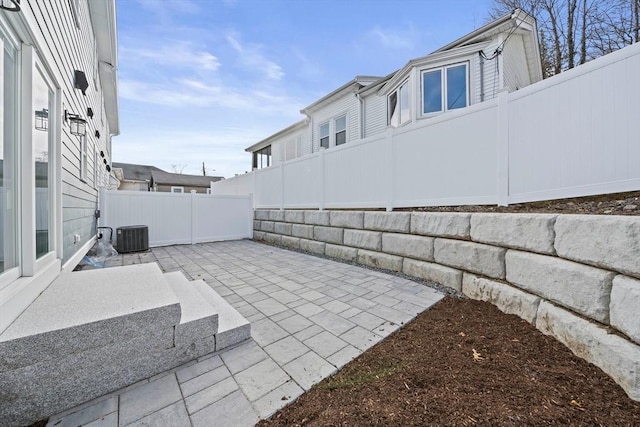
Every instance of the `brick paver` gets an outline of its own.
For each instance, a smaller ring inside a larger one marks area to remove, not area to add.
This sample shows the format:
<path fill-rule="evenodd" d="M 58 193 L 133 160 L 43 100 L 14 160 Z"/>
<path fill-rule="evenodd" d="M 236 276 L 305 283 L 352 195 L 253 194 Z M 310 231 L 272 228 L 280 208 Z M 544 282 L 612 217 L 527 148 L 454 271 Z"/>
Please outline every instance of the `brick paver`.
<path fill-rule="evenodd" d="M 214 355 L 210 355 L 50 418 L 50 426 L 85 425 L 112 427 L 140 425 L 204 426 L 217 425 L 252 426 L 295 399 L 314 384 L 327 377 L 442 298 L 442 293 L 410 280 L 368 269 L 248 241 L 248 240 L 155 248 L 148 253 L 123 255 L 109 261 L 108 266 L 156 262 L 166 271 L 181 271 L 192 280 L 203 279 L 252 323 L 252 340 Z"/>

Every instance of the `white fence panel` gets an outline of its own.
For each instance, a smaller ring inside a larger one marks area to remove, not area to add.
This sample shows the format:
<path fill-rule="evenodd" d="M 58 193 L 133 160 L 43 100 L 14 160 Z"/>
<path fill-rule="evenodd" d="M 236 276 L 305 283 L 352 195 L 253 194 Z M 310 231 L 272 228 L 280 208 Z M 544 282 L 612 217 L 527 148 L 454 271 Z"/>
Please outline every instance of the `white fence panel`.
<path fill-rule="evenodd" d="M 192 221 L 193 225 L 192 238 L 193 243 L 240 239 L 251 237 L 253 227 L 252 208 L 252 201 L 250 197 L 236 196 L 210 196 L 198 194 L 193 194 L 193 206 Z"/>
<path fill-rule="evenodd" d="M 212 182 L 211 186 L 213 194 L 222 195 L 239 195 L 243 194 L 246 195 L 254 193 L 253 184 L 253 175 L 248 173 L 240 175 L 220 181 Z"/>
<path fill-rule="evenodd" d="M 497 101 L 489 101 L 476 107 L 431 119 L 427 119 L 418 126 L 394 134 L 392 152 L 393 207 L 496 203 L 497 192 L 498 150 Z"/>
<path fill-rule="evenodd" d="M 431 118 L 421 119 L 397 129 L 388 129 L 385 133 L 247 174 L 252 181 L 256 208 L 383 208 L 469 204 L 504 204 L 640 190 L 640 42 L 546 80 L 526 87 L 510 94 L 503 92 L 495 99 Z M 236 194 L 249 194 L 236 183 Z M 213 183 L 214 192 L 227 184 Z"/>
<path fill-rule="evenodd" d="M 385 206 L 388 199 L 387 188 L 388 178 L 385 168 L 388 162 L 384 136 L 358 143 L 351 143 L 325 151 L 324 156 L 325 207 L 331 208 L 356 207 L 361 208 Z"/>
<path fill-rule="evenodd" d="M 508 104 L 509 118 L 509 177 L 510 203 L 636 190 L 640 187 L 640 80 L 640 43 L 606 56 L 510 95 Z"/>
<path fill-rule="evenodd" d="M 102 190 L 100 200 L 101 212 L 100 225 L 111 227 L 115 230 L 119 227 L 134 225 L 147 225 L 149 232 L 149 245 L 153 247 L 176 244 L 189 244 L 198 242 L 248 238 L 252 237 L 252 201 L 250 196 L 224 196 L 197 194 Z"/>
<path fill-rule="evenodd" d="M 253 171 L 256 175 L 256 206 L 273 208 L 277 208 L 281 207 L 282 199 L 282 174 L 281 165 Z"/>
<path fill-rule="evenodd" d="M 284 185 L 284 190 L 286 207 L 293 208 L 320 208 L 322 197 L 322 161 L 321 156 L 307 156 L 289 161 L 283 165 Z"/>

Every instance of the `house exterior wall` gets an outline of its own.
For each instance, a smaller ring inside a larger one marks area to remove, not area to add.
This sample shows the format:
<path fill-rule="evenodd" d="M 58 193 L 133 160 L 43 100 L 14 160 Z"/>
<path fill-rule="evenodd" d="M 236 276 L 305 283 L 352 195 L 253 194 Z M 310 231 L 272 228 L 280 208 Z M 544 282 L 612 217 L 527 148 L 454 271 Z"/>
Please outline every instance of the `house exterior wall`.
<path fill-rule="evenodd" d="M 319 151 L 319 126 L 328 121 L 330 124 L 330 147 L 335 145 L 334 136 L 335 132 L 333 120 L 341 115 L 346 114 L 347 120 L 347 132 L 346 139 L 347 143 L 359 139 L 359 101 L 353 92 L 348 92 L 329 104 L 318 109 L 311 114 L 312 131 L 311 132 L 311 142 L 312 152 Z"/>
<path fill-rule="evenodd" d="M 521 35 L 517 34 L 513 34 L 506 43 L 504 49 L 504 63 L 503 67 L 504 73 L 504 83 L 510 92 L 517 90 L 532 83 L 527 67 L 527 61 L 523 39 Z"/>
<path fill-rule="evenodd" d="M 364 138 L 369 137 L 384 132 L 387 126 L 387 109 L 386 96 L 377 96 L 377 91 L 374 91 L 364 98 Z"/>
<path fill-rule="evenodd" d="M 171 189 L 173 187 L 181 187 L 184 189 L 183 193 L 190 193 L 193 189 L 198 193 L 202 194 L 206 194 L 209 187 L 181 186 L 183 185 L 160 185 L 156 184 L 154 187 L 154 191 L 159 192 L 172 192 Z"/>
<path fill-rule="evenodd" d="M 16 75 L 15 94 L 0 93 L 0 101 L 11 116 L 9 121 L 0 122 L 3 131 L 9 126 L 15 127 L 3 145 L 14 146 L 15 154 L 5 165 L 15 170 L 4 170 L 14 182 L 15 193 L 22 197 L 11 202 L 14 209 L 2 212 L 5 230 L 15 229 L 15 241 L 8 244 L 8 248 L 16 253 L 14 264 L 0 268 L 0 333 L 65 269 L 70 269 L 92 245 L 96 232 L 95 212 L 98 206 L 98 189 L 109 184 L 110 176 L 106 168 L 111 162 L 111 134 L 118 134 L 117 107 L 117 87 L 114 68 L 118 64 L 115 49 L 115 4 L 113 0 L 46 1 L 26 0 L 19 3 L 21 10 L 17 12 L 0 11 L 0 29 L 3 34 L 0 45 L 9 46 L 15 53 L 15 61 L 8 72 Z M 77 115 L 86 121 L 86 138 L 72 134 L 65 112 Z M 75 87 L 74 70 L 84 71 L 88 85 L 85 95 Z M 47 107 L 45 134 L 39 131 L 37 110 Z M 39 175 L 42 164 L 46 166 L 46 179 L 41 179 Z M 102 79 L 105 74 L 114 78 L 105 84 Z M 96 23 L 102 28 L 99 32 L 94 29 Z M 0 69 L 3 79 L 7 70 Z M 93 117 L 89 117 L 88 108 L 92 109 Z M 105 64 L 105 55 L 109 57 L 109 64 Z"/>
<path fill-rule="evenodd" d="M 101 82 L 98 76 L 98 65 L 97 50 L 87 1 L 76 2 L 78 9 L 74 12 L 67 2 L 47 2 L 31 1 L 23 4 L 23 9 L 29 9 L 38 23 L 44 39 L 54 62 L 48 65 L 61 75 L 67 77 L 61 90 L 63 108 L 87 118 L 87 158 L 86 175 L 81 179 L 81 138 L 70 133 L 68 126 L 62 126 L 61 150 L 62 190 L 63 253 L 62 262 L 66 261 L 87 242 L 95 236 L 96 228 L 96 221 L 94 213 L 97 208 L 98 190 L 101 182 L 106 182 L 108 175 L 104 164 L 96 154 L 102 151 L 109 163 L 111 151 L 110 132 L 105 117 Z M 89 86 L 84 97 L 79 90 L 73 88 L 73 69 L 85 71 Z M 86 116 L 87 108 L 92 108 L 94 115 L 92 119 Z M 95 136 L 96 130 L 101 134 L 100 139 Z M 80 239 L 76 240 L 76 234 L 80 234 Z"/>

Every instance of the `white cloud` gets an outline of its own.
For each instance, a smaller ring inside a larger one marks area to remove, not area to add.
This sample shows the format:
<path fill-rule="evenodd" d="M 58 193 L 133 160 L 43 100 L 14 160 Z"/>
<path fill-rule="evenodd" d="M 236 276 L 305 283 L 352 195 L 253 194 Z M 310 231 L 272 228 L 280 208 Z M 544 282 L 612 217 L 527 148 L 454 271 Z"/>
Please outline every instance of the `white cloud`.
<path fill-rule="evenodd" d="M 382 47 L 386 49 L 401 50 L 410 50 L 414 48 L 417 34 L 416 33 L 412 26 L 402 29 L 384 28 L 377 26 L 367 32 L 366 38 L 374 41 Z"/>
<path fill-rule="evenodd" d="M 263 72 L 266 78 L 272 80 L 279 80 L 283 78 L 285 74 L 281 67 L 274 62 L 266 58 L 261 52 L 261 46 L 256 44 L 251 44 L 246 46 L 241 43 L 237 34 L 231 34 L 227 34 L 226 39 L 231 46 L 239 55 L 242 63 L 250 67 L 254 67 L 258 71 Z"/>
<path fill-rule="evenodd" d="M 177 41 L 160 43 L 150 48 L 138 47 L 131 48 L 125 45 L 120 48 L 121 54 L 134 59 L 131 63 L 133 67 L 138 69 L 151 66 L 149 64 L 160 64 L 164 67 L 173 68 L 191 69 L 199 72 L 206 71 L 216 71 L 220 66 L 220 62 L 216 56 L 185 41 Z"/>

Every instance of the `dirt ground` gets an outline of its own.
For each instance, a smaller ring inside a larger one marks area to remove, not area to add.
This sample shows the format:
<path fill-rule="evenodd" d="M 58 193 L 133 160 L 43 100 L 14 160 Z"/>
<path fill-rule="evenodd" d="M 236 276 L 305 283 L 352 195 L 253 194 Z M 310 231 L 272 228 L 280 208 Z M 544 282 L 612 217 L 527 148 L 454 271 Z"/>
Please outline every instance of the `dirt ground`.
<path fill-rule="evenodd" d="M 586 197 L 516 204 L 503 207 L 483 205 L 465 206 L 423 207 L 400 209 L 394 209 L 400 211 L 449 212 L 489 212 L 512 213 L 530 213 L 581 214 L 620 215 L 640 215 L 640 192 L 628 192 Z"/>
<path fill-rule="evenodd" d="M 506 315 L 490 304 L 461 298 L 446 297 L 441 302 L 346 366 L 333 377 L 324 381 L 259 426 L 367 426 L 374 425 L 397 426 L 501 426 L 517 425 L 640 426 L 640 402 L 633 402 L 619 386 L 598 368 L 576 357 L 554 338 L 543 335 L 531 325 L 514 315 Z"/>

